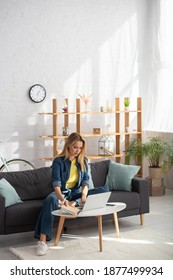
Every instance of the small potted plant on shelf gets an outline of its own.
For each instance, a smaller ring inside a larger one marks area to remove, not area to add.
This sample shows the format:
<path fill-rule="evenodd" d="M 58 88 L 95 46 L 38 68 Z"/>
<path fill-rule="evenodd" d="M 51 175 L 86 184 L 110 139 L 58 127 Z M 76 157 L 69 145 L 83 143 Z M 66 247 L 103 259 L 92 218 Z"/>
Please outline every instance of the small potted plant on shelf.
<path fill-rule="evenodd" d="M 129 110 L 130 103 L 129 99 L 125 99 L 124 102 L 124 107 L 126 111 Z"/>
<path fill-rule="evenodd" d="M 144 143 L 143 142 L 139 140 L 135 140 L 135 141 L 131 143 L 126 152 L 127 157 L 127 161 L 130 162 L 130 158 L 134 158 L 141 162 L 143 158 L 147 159 L 149 163 L 149 175 L 150 179 L 156 179 L 160 178 L 162 173 L 164 174 L 168 172 L 169 170 L 173 165 L 173 146 L 172 144 L 165 141 L 160 137 L 150 137 L 149 140 Z"/>

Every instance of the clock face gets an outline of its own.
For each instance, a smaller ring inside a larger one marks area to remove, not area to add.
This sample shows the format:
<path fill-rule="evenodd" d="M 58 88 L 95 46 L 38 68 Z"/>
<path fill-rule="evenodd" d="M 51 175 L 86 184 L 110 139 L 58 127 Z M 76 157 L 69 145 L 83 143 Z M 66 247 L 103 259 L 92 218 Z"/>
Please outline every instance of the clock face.
<path fill-rule="evenodd" d="M 43 86 L 39 84 L 36 84 L 32 86 L 29 91 L 29 96 L 32 101 L 37 103 L 41 102 L 45 99 L 46 95 L 46 91 L 44 87 Z"/>

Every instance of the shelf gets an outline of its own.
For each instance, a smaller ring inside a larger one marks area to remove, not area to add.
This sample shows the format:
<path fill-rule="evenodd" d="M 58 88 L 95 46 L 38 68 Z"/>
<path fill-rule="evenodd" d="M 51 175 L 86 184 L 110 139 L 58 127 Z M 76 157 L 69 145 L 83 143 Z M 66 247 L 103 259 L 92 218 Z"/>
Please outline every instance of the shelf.
<path fill-rule="evenodd" d="M 59 119 L 59 115 L 62 119 L 63 127 L 69 127 L 70 131 L 70 122 L 69 120 L 70 116 L 75 116 L 76 130 L 74 127 L 72 131 L 75 131 L 82 135 L 85 138 L 94 138 L 98 141 L 97 137 L 101 138 L 103 136 L 113 136 L 115 143 L 115 149 L 112 151 L 114 155 L 106 155 L 102 156 L 97 154 L 87 155 L 89 159 L 95 160 L 111 158 L 116 160 L 116 162 L 121 162 L 122 157 L 126 164 L 126 158 L 125 153 L 121 152 L 127 150 L 129 146 L 131 139 L 134 138 L 142 141 L 142 98 L 138 97 L 136 100 L 136 109 L 134 110 L 128 109 L 130 110 L 121 109 L 121 98 L 114 98 L 114 110 L 105 112 L 97 111 L 81 111 L 81 99 L 77 98 L 76 101 L 76 112 L 62 112 L 60 106 L 58 112 L 58 104 L 57 99 L 53 99 L 52 106 L 52 112 L 42 112 L 38 115 L 43 115 L 52 116 L 53 124 L 53 128 L 52 135 L 42 135 L 38 137 L 45 139 L 50 138 L 53 142 L 53 153 L 52 157 L 44 157 L 40 160 L 47 160 L 51 161 L 57 155 L 57 151 L 59 151 L 59 146 L 60 142 L 58 140 L 66 139 L 69 136 L 65 135 L 59 135 L 58 127 L 60 122 Z M 115 125 L 111 132 L 104 132 L 97 134 L 89 133 L 85 133 L 85 126 L 82 127 L 83 123 L 85 123 L 83 116 L 93 116 L 92 121 L 92 126 L 94 126 L 94 116 L 100 116 L 100 122 L 99 127 L 104 130 L 102 125 L 103 121 L 102 116 L 110 115 L 113 114 Z M 126 128 L 130 126 L 130 118 L 131 114 L 136 114 L 136 126 L 134 126 L 135 130 L 131 130 L 127 132 Z M 67 108 L 68 106 L 68 99 L 66 99 Z M 130 99 L 128 98 L 124 98 L 123 101 Z"/>
<path fill-rule="evenodd" d="M 120 158 L 126 155 L 124 154 L 116 154 L 111 156 L 107 155 L 103 156 L 105 155 L 98 155 L 94 154 L 96 155 L 87 155 L 87 158 L 92 159 L 105 159 L 116 158 Z"/>
<path fill-rule="evenodd" d="M 82 133 L 80 134 L 84 137 L 95 137 L 108 136 L 115 135 L 113 136 L 117 135 L 120 135 L 120 133 L 116 133 L 113 132 L 111 133 L 94 134 L 92 133 L 88 134 Z M 56 139 L 61 138 L 66 138 L 69 136 L 57 135 L 53 136 L 55 135 L 42 135 L 38 137 L 43 138 L 52 138 Z"/>
<path fill-rule="evenodd" d="M 67 113 L 61 112 L 55 112 L 57 113 L 49 112 L 42 112 L 38 114 L 40 115 L 55 115 L 53 116 L 62 115 L 87 115 L 98 114 L 102 115 L 109 114 L 124 113 L 137 113 L 135 112 L 139 113 L 142 111 L 140 110 L 131 110 L 127 111 L 125 110 L 122 110 L 118 111 L 108 111 L 102 112 L 98 111 L 86 112 L 88 111 L 78 112 L 65 112 Z"/>
<path fill-rule="evenodd" d="M 80 134 L 84 137 L 96 137 L 107 136 L 111 136 L 120 135 L 124 133 L 125 135 L 138 134 L 142 134 L 142 132 L 132 131 L 128 132 L 124 132 L 116 133 L 112 132 L 110 133 L 94 134 L 93 133 L 89 134 L 82 133 Z M 43 138 L 51 138 L 53 139 L 66 138 L 69 136 L 57 135 L 42 135 L 38 137 Z"/>
<path fill-rule="evenodd" d="M 134 135 L 138 134 L 138 135 L 142 134 L 142 132 L 136 131 L 132 131 L 128 132 L 121 132 L 124 133 L 126 135 L 130 135 L 134 134 Z"/>
<path fill-rule="evenodd" d="M 118 156 L 118 154 L 110 156 L 109 155 L 103 156 L 105 155 L 100 155 L 94 154 L 96 155 L 87 155 L 87 158 L 90 159 L 103 159 L 116 158 L 120 158 L 125 156 L 125 154 L 119 154 Z M 52 161 L 53 159 L 53 157 L 42 157 L 44 158 L 40 158 L 40 160 L 47 161 Z"/>
<path fill-rule="evenodd" d="M 45 161 L 52 161 L 53 159 L 53 157 L 43 157 L 45 158 L 40 158 L 40 160 Z"/>
<path fill-rule="evenodd" d="M 67 138 L 68 136 L 59 135 L 53 136 L 55 135 L 43 135 L 38 137 L 43 138 L 50 138 L 54 139 Z"/>

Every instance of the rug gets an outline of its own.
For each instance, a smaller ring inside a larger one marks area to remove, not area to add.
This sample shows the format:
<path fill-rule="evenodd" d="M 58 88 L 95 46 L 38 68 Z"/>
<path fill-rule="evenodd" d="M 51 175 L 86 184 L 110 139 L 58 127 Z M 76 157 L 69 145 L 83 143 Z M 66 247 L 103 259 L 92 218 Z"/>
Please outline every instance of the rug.
<path fill-rule="evenodd" d="M 84 237 L 83 235 L 63 234 L 59 242 L 58 246 L 54 246 L 52 242 L 48 242 L 49 248 L 47 255 L 39 257 L 35 255 L 37 244 L 32 246 L 14 247 L 9 248 L 9 251 L 15 255 L 18 259 L 27 260 L 54 260 L 58 259 L 63 260 L 97 260 L 101 259 L 106 260 L 151 260 L 173 260 L 173 238 L 159 234 L 157 234 L 157 240 L 155 237 L 156 233 L 148 230 L 137 229 L 139 230 L 135 230 L 124 232 L 122 232 L 120 238 L 116 238 L 115 232 L 103 236 L 103 250 L 101 253 L 99 250 L 99 240 L 98 236 L 94 236 Z"/>

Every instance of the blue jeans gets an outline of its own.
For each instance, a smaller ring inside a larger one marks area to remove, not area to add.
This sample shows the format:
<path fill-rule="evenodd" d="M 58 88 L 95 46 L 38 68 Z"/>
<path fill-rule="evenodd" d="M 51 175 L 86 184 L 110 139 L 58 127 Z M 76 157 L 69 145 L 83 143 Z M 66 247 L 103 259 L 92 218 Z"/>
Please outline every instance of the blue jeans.
<path fill-rule="evenodd" d="M 54 191 L 47 196 L 47 197 L 43 202 L 43 206 L 39 215 L 36 225 L 34 236 L 37 238 L 39 238 L 41 233 L 46 235 L 48 237 L 45 239 L 50 240 L 52 235 L 52 231 L 54 219 L 54 215 L 52 215 L 52 211 L 57 210 L 59 207 L 59 201 L 57 196 Z M 106 192 L 110 191 L 109 190 L 106 186 L 96 188 L 88 190 L 88 195 L 96 194 Z M 73 190 L 70 194 L 70 197 L 67 197 L 68 200 L 71 201 L 81 198 L 81 192 L 79 193 L 77 188 L 77 190 Z"/>

